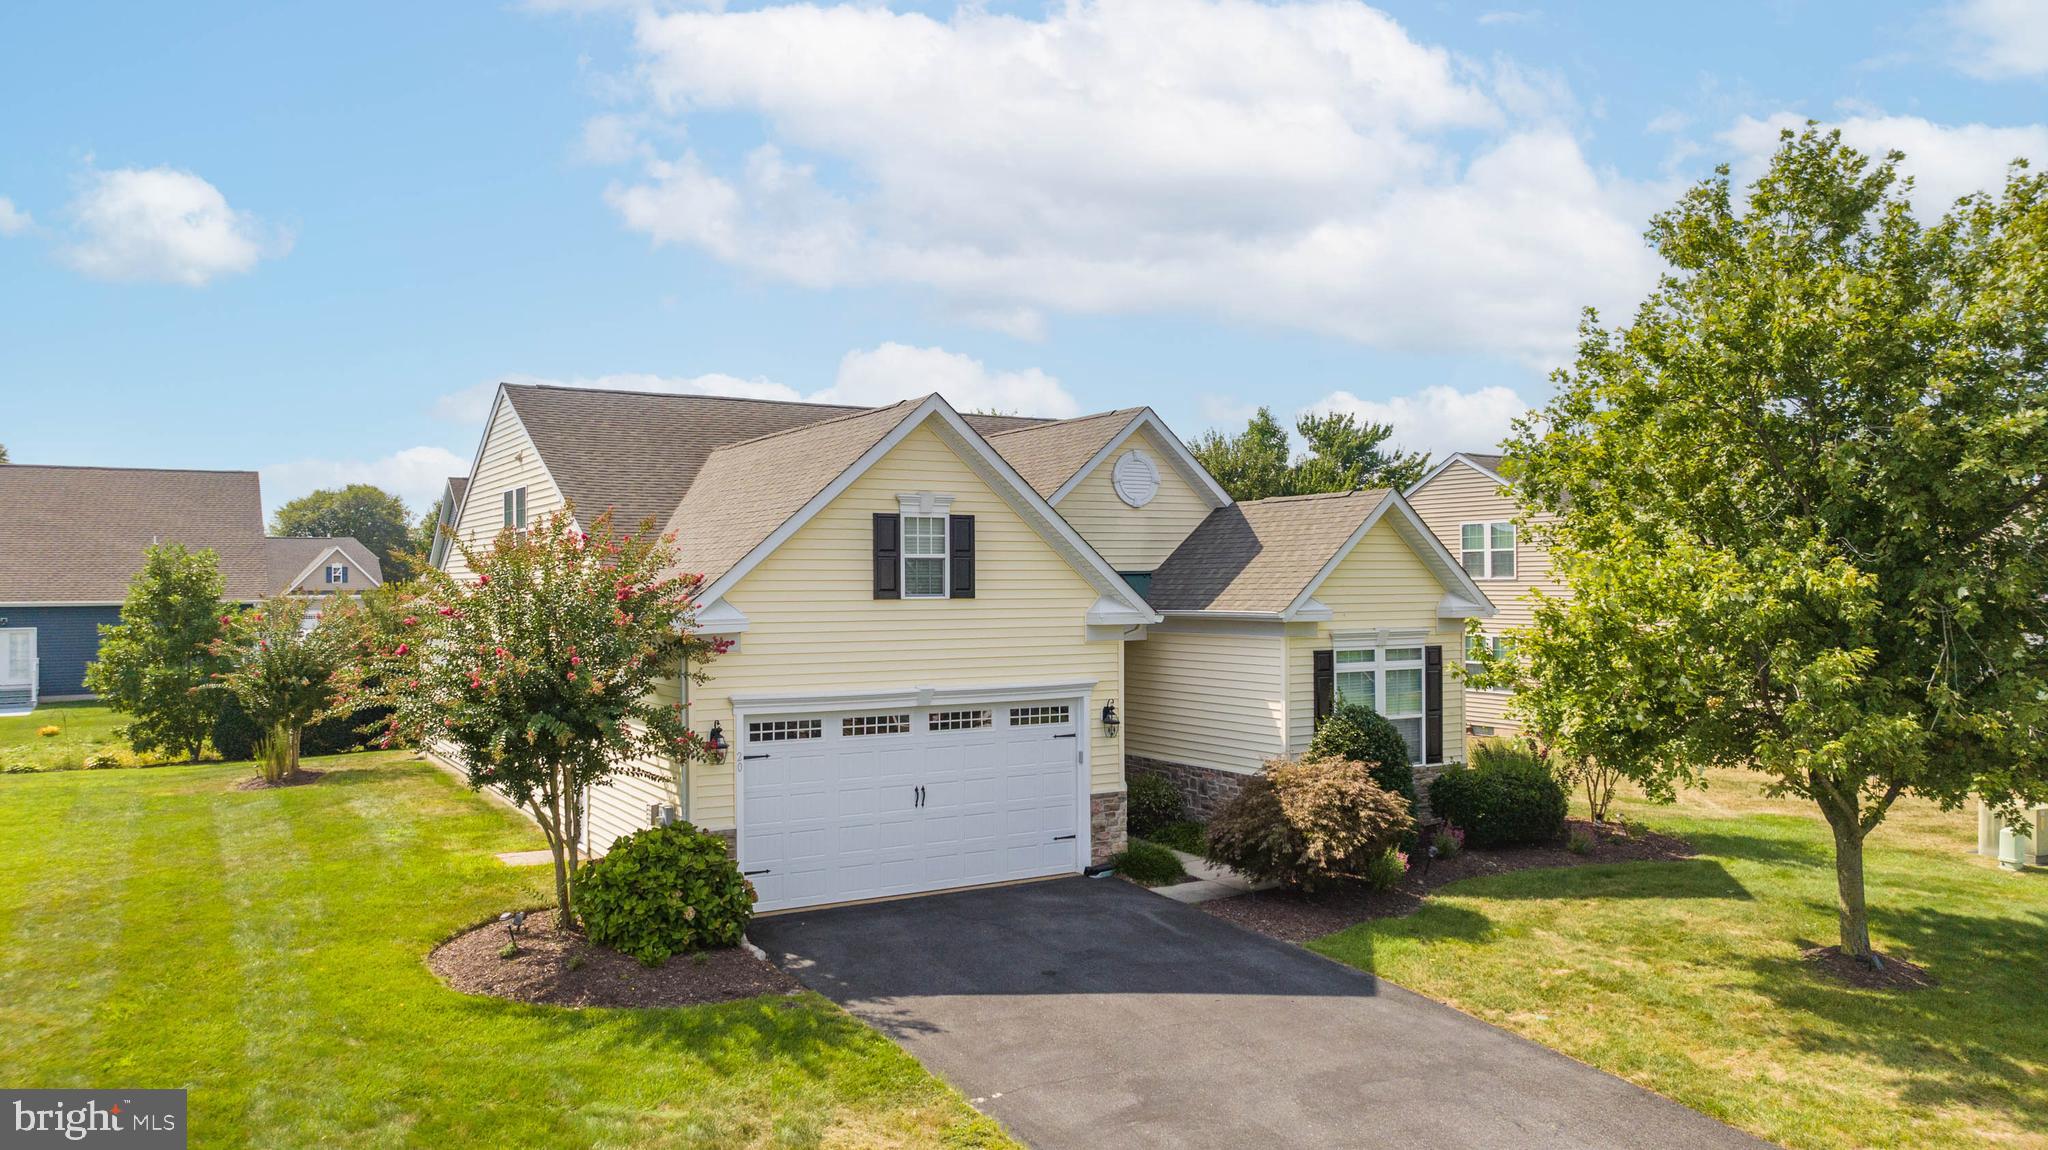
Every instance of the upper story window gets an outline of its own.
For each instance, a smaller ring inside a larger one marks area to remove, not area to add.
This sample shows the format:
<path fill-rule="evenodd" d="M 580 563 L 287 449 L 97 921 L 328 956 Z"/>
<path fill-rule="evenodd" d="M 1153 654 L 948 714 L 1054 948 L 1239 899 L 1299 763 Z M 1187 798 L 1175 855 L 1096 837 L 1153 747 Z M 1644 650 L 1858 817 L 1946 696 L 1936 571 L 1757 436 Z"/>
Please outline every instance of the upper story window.
<path fill-rule="evenodd" d="M 1502 636 L 1468 635 L 1466 641 L 1466 658 L 1464 664 L 1465 672 L 1468 677 L 1477 675 L 1482 670 L 1478 659 L 1481 654 L 1488 653 L 1497 658 L 1511 655 L 1513 651 L 1513 638 Z"/>
<path fill-rule="evenodd" d="M 907 598 L 944 598 L 948 595 L 947 576 L 947 514 L 918 515 L 904 514 L 901 519 L 902 541 L 902 595 Z"/>
<path fill-rule="evenodd" d="M 1476 579 L 1511 579 L 1516 574 L 1516 527 L 1512 520 L 1461 523 L 1461 560 L 1466 573 Z"/>
<path fill-rule="evenodd" d="M 524 529 L 527 524 L 526 489 L 524 486 L 504 492 L 502 499 L 503 520 L 502 526 L 508 528 Z"/>
<path fill-rule="evenodd" d="M 348 584 L 349 569 L 346 565 L 334 564 L 326 566 L 325 573 L 325 581 L 329 584 Z"/>

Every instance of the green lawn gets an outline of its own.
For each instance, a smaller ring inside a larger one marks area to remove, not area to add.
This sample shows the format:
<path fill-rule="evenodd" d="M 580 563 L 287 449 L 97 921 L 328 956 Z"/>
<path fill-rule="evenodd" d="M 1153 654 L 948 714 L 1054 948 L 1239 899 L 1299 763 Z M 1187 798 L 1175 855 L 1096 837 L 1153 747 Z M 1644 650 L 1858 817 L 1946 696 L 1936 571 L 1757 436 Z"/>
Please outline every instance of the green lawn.
<path fill-rule="evenodd" d="M 126 746 L 117 733 L 126 723 L 126 718 L 95 702 L 44 703 L 29 715 L 0 716 L 0 769 L 25 767 L 35 770 L 77 769 L 91 752 L 103 746 Z M 39 736 L 38 729 L 51 726 L 61 728 L 56 736 Z"/>
<path fill-rule="evenodd" d="M 1625 803 L 1629 816 L 1689 839 L 1702 851 L 1698 860 L 1522 872 L 1447 886 L 1413 917 L 1367 924 L 1315 942 L 1313 948 L 1501 1025 L 1745 1129 L 1791 1146 L 2048 1147 L 2048 873 L 2000 871 L 1974 858 L 1975 814 L 1904 802 L 1868 844 L 1868 880 L 1876 945 L 1926 967 L 1940 985 L 1912 992 L 1850 990 L 1802 967 L 1800 947 L 1834 943 L 1832 841 L 1810 806 L 1762 797 L 1751 777 L 1729 774 L 1671 808 Z"/>
<path fill-rule="evenodd" d="M 546 869 L 504 867 L 492 852 L 540 847 L 538 833 L 428 766 L 391 753 L 308 761 L 329 775 L 314 785 L 258 793 L 228 790 L 250 773 L 246 764 L 0 776 L 0 823 L 15 831 L 0 843 L 0 1081 L 17 1086 L 188 1087 L 194 1146 L 763 1147 L 1012 1146 L 995 1126 L 888 1041 L 815 995 L 678 1010 L 568 1010 L 511 1004 L 447 991 L 422 962 L 437 940 L 509 907 L 546 902 Z"/>

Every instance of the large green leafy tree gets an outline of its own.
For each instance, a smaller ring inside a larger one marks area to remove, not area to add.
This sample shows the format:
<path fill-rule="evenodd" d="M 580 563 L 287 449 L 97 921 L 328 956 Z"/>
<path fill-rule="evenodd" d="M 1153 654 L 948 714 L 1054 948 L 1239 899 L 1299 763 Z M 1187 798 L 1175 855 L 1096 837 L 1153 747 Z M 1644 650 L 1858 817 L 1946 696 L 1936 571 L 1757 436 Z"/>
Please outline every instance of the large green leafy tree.
<path fill-rule="evenodd" d="M 189 551 L 179 543 L 148 546 L 143 566 L 132 579 L 117 625 L 101 625 L 101 644 L 95 661 L 87 667 L 85 685 L 117 711 L 134 716 L 123 734 L 138 751 L 165 751 L 196 761 L 211 731 L 220 701 L 216 692 L 202 690 L 225 662 L 213 649 L 227 613 L 217 558 L 212 550 Z"/>
<path fill-rule="evenodd" d="M 438 534 L 440 518 L 445 500 L 445 496 L 436 500 L 414 524 L 404 549 L 423 567 L 431 553 Z"/>
<path fill-rule="evenodd" d="M 701 577 L 676 573 L 672 543 L 650 529 L 615 537 L 609 512 L 592 523 L 588 534 L 575 529 L 571 513 L 562 510 L 526 531 L 506 530 L 486 549 L 455 541 L 475 577 L 467 583 L 430 569 L 409 611 L 391 624 L 368 612 L 354 634 L 375 648 L 356 659 L 340 702 L 353 707 L 367 701 L 394 708 L 385 744 L 401 740 L 453 749 L 474 788 L 493 787 L 535 816 L 554 856 L 557 900 L 564 924 L 575 923 L 571 877 L 577 865 L 588 791 L 623 773 L 646 773 L 646 761 L 675 764 L 660 780 L 680 787 L 682 766 L 703 751 L 703 739 L 688 727 L 680 706 L 662 702 L 656 688 L 684 673 L 700 681 L 705 664 L 724 647 L 696 633 L 694 597 Z"/>
<path fill-rule="evenodd" d="M 1623 719 L 1642 737 L 1636 752 L 1764 772 L 1773 791 L 1811 799 L 1834 831 L 1841 949 L 1872 961 L 1862 845 L 1900 795 L 1920 795 L 1952 808 L 1974 794 L 2010 815 L 2048 797 L 2048 215 L 2048 186 L 2017 164 L 2002 192 L 1969 197 L 1932 224 L 1911 213 L 1896 154 L 1875 162 L 1811 128 L 1787 138 L 1742 204 L 1724 170 L 1654 220 L 1649 237 L 1672 268 L 1626 329 L 1603 332 L 1589 315 L 1577 359 L 1548 408 L 1522 424 L 1511 447 L 1524 500 L 1559 517 L 1548 535 L 1560 572 L 1579 598 L 1538 615 L 1524 670 L 1542 690 L 1575 675 L 1594 715 Z M 1572 651 L 1599 644 L 1599 664 L 1549 654 L 1552 637 Z"/>
<path fill-rule="evenodd" d="M 1309 451 L 1298 459 L 1292 455 L 1288 435 L 1269 409 L 1261 407 L 1249 421 L 1245 430 L 1233 436 L 1212 429 L 1196 440 L 1190 450 L 1234 499 L 1244 500 L 1381 487 L 1405 488 L 1420 478 L 1427 468 L 1428 455 L 1401 451 L 1385 446 L 1393 431 L 1389 425 L 1358 421 L 1350 413 L 1306 414 L 1296 421 L 1296 429 L 1307 445 Z"/>
<path fill-rule="evenodd" d="M 414 521 L 401 498 L 371 484 L 351 484 L 342 488 L 318 490 L 282 505 L 274 515 L 271 530 L 273 535 L 299 537 L 353 536 L 377 557 L 388 580 L 403 580 L 412 574 L 408 553 L 414 540 Z"/>

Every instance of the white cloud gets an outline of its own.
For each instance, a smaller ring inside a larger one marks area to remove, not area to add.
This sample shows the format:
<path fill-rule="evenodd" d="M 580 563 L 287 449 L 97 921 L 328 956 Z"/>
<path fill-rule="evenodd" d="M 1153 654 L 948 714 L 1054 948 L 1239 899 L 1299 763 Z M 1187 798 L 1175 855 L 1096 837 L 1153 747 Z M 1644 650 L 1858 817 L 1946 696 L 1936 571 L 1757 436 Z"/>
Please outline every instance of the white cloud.
<path fill-rule="evenodd" d="M 69 205 L 81 238 L 64 253 L 71 265 L 91 277 L 112 280 L 149 280 L 200 286 L 221 275 L 248 272 L 261 258 L 281 256 L 290 249 L 290 236 L 230 207 L 220 191 L 198 175 L 166 167 L 147 169 L 121 169 L 92 173 L 84 190 Z"/>
<path fill-rule="evenodd" d="M 1986 79 L 2048 76 L 2048 5 L 2038 0 L 1964 0 L 1945 11 L 1955 36 L 1954 55 L 1956 63 L 1966 71 Z"/>
<path fill-rule="evenodd" d="M 1894 148 L 1907 154 L 1899 170 L 1915 179 L 1913 199 L 1917 214 L 1937 217 L 1962 195 L 1982 190 L 1996 191 L 2004 188 L 2007 166 L 2013 158 L 2025 156 L 2038 165 L 2048 162 L 2048 123 L 2000 128 L 1981 124 L 1941 125 L 1916 116 L 1854 116 L 1822 124 L 1840 130 L 1845 143 L 1869 155 L 1880 156 Z M 1781 129 L 1801 130 L 1806 119 L 1786 111 L 1762 120 L 1745 116 L 1719 137 L 1742 154 L 1734 175 L 1745 183 L 1762 171 L 1778 146 Z"/>
<path fill-rule="evenodd" d="M 1335 391 L 1309 405 L 1304 411 L 1349 413 L 1361 420 L 1392 425 L 1391 445 L 1407 450 L 1422 450 L 1438 458 L 1455 451 L 1492 452 L 1511 431 L 1513 420 L 1529 411 L 1532 406 L 1513 390 L 1496 385 L 1467 392 L 1445 385 L 1431 385 L 1413 394 L 1373 400 L 1363 399 L 1347 391 Z"/>
<path fill-rule="evenodd" d="M 812 401 L 866 405 L 881 405 L 938 391 L 961 412 L 992 411 L 997 413 L 1065 418 L 1081 414 L 1079 404 L 1053 377 L 1034 367 L 1020 371 L 990 371 L 980 360 L 938 348 L 918 348 L 889 341 L 870 351 L 850 351 L 842 358 L 833 386 L 809 397 Z"/>
<path fill-rule="evenodd" d="M 13 236 L 26 230 L 34 223 L 27 210 L 19 209 L 8 197 L 0 196 L 0 236 Z"/>
<path fill-rule="evenodd" d="M 992 370 L 976 358 L 935 347 L 917 347 L 887 341 L 872 350 L 851 350 L 842 357 L 832 385 L 807 394 L 787 385 L 759 377 L 747 379 L 719 373 L 685 377 L 636 372 L 558 379 L 515 373 L 504 376 L 505 382 L 789 401 L 878 406 L 939 391 L 960 411 L 990 410 L 1025 415 L 1068 417 L 1081 413 L 1077 400 L 1053 377 L 1034 367 L 1016 371 Z M 439 398 L 434 407 L 435 416 L 460 423 L 479 424 L 487 417 L 498 382 L 488 381 Z"/>
<path fill-rule="evenodd" d="M 471 460 L 438 446 L 414 446 L 376 460 L 343 460 L 307 459 L 273 464 L 259 469 L 266 516 L 287 501 L 317 490 L 334 488 L 353 483 L 370 483 L 398 495 L 416 512 L 422 512 L 443 494 L 447 477 L 468 474 Z"/>
<path fill-rule="evenodd" d="M 745 11 L 643 15 L 634 25 L 645 114 L 678 124 L 703 111 L 757 116 L 767 138 L 736 164 L 690 150 L 652 161 L 606 194 L 624 224 L 662 244 L 685 245 L 762 276 L 821 289 L 846 284 L 915 284 L 940 292 L 957 313 L 1034 318 L 1004 329 L 1036 333 L 1044 314 L 1188 311 L 1262 325 L 1302 328 L 1398 349 L 1491 349 L 1546 363 L 1569 355 L 1579 307 L 1627 305 L 1654 281 L 1655 264 L 1639 238 L 1644 219 L 1672 195 L 1595 169 L 1559 118 L 1572 114 L 1570 95 L 1554 77 L 1501 61 L 1488 67 L 1414 40 L 1389 16 L 1352 0 L 1074 0 L 1026 18 L 964 5 L 947 19 L 867 5 L 790 4 Z"/>

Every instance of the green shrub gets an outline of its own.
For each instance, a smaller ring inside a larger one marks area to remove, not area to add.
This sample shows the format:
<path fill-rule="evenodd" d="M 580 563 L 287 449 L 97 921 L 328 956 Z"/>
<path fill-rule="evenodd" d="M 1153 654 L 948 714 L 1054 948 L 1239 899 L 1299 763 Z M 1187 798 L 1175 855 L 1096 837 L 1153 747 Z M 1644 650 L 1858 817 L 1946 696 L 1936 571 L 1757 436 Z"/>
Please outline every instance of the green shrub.
<path fill-rule="evenodd" d="M 1135 836 L 1150 838 L 1157 829 L 1179 821 L 1183 818 L 1183 804 L 1178 788 L 1167 779 L 1154 775 L 1134 775 L 1129 778 L 1127 792 L 1129 833 Z"/>
<path fill-rule="evenodd" d="M 1367 764 L 1374 780 L 1382 789 L 1408 799 L 1412 809 L 1416 796 L 1410 752 L 1405 740 L 1393 724 L 1364 703 L 1349 702 L 1342 704 L 1317 727 L 1304 757 L 1310 759 L 1335 757 Z"/>
<path fill-rule="evenodd" d="M 1111 857 L 1110 864 L 1119 874 L 1147 886 L 1157 886 L 1175 882 L 1186 877 L 1186 872 L 1179 858 L 1166 848 L 1143 840 L 1132 840 L 1127 849 Z"/>
<path fill-rule="evenodd" d="M 658 965 L 672 954 L 738 944 L 750 919 L 755 894 L 720 838 L 684 822 L 645 830 L 615 840 L 607 854 L 580 867 L 575 876 L 574 903 L 591 939 L 651 965 Z"/>
<path fill-rule="evenodd" d="M 1372 890 L 1381 891 L 1392 890 L 1405 876 L 1408 865 L 1406 856 L 1396 849 L 1390 848 L 1381 852 L 1369 861 L 1360 877 L 1364 884 Z"/>
<path fill-rule="evenodd" d="M 303 731 L 300 750 L 302 756 L 319 756 L 352 752 L 367 748 L 367 737 L 360 732 L 365 725 L 389 719 L 390 708 L 375 707 L 359 710 L 350 715 L 327 718 L 308 725 Z M 210 742 L 223 761 L 236 762 L 254 759 L 261 732 L 232 695 L 225 695 L 211 733 Z"/>
<path fill-rule="evenodd" d="M 1563 835 L 1568 802 L 1564 787 L 1541 758 L 1528 748 L 1506 744 L 1494 744 L 1475 748 L 1473 765 L 1449 768 L 1430 785 L 1430 804 L 1435 816 L 1464 830 L 1466 845 L 1480 848 L 1553 843 Z"/>
<path fill-rule="evenodd" d="M 1150 841 L 1188 854 L 1201 855 L 1207 848 L 1207 834 L 1205 825 L 1199 822 L 1184 820 L 1170 823 L 1156 829 L 1143 837 Z"/>
<path fill-rule="evenodd" d="M 1372 860 L 1394 845 L 1414 826 L 1407 800 L 1378 786 L 1365 763 L 1337 758 L 1272 760 L 1208 824 L 1208 858 L 1259 881 L 1273 881 L 1307 890 L 1339 878 L 1361 877 Z"/>
<path fill-rule="evenodd" d="M 1593 838 L 1584 831 L 1575 828 L 1570 831 L 1567 847 L 1570 852 L 1579 855 L 1586 855 L 1590 853 L 1595 845 Z"/>

